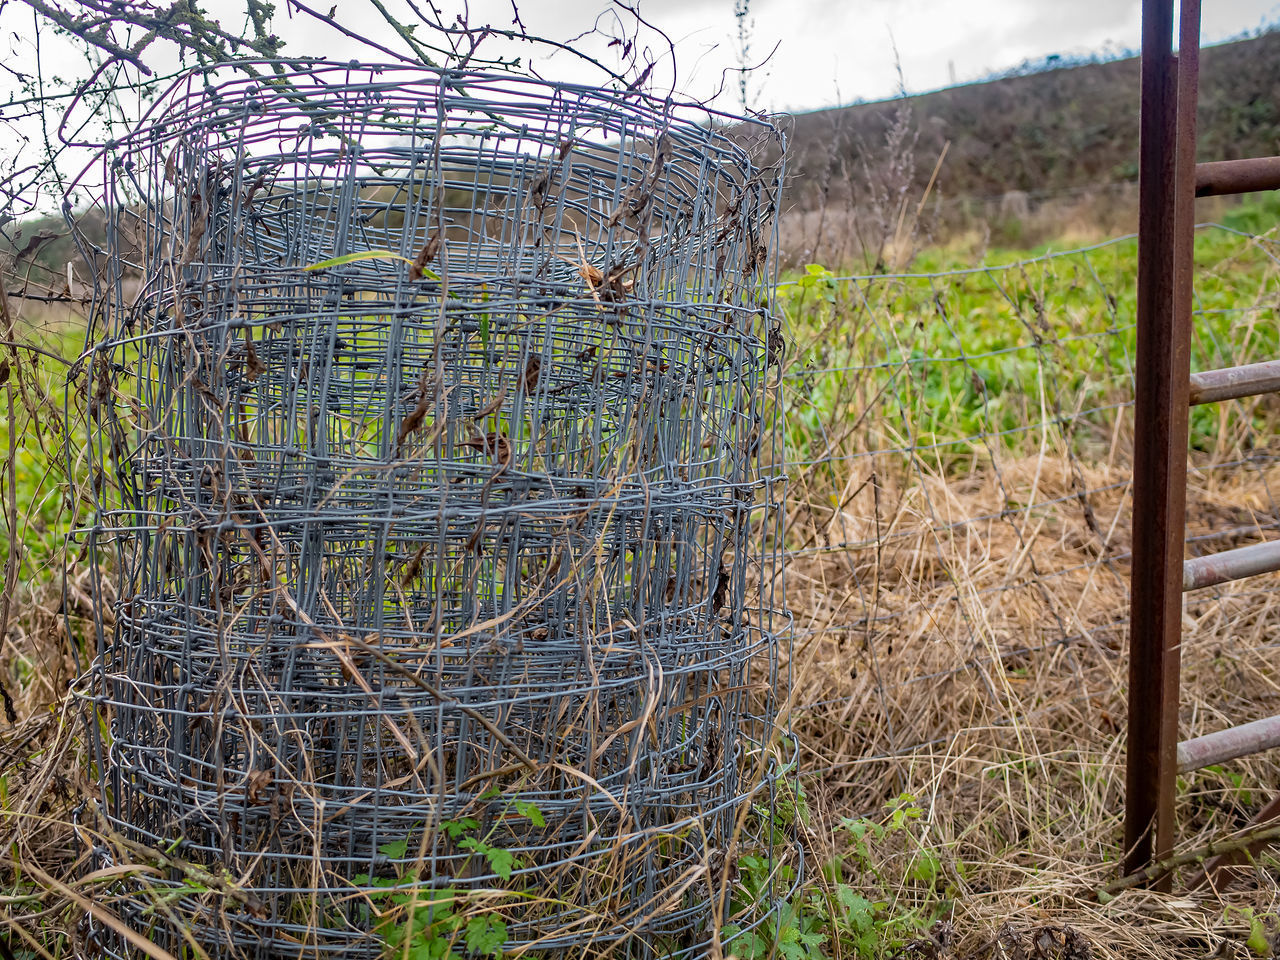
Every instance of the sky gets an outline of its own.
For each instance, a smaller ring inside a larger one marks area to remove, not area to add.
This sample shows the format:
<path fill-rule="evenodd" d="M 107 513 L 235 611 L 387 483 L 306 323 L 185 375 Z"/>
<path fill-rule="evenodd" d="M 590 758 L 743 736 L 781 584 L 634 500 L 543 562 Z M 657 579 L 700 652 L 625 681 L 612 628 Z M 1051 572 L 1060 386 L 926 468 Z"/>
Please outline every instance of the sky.
<path fill-rule="evenodd" d="M 1140 45 L 1140 1 L 1136 0 L 853 0 L 749 0 L 747 18 L 751 62 L 765 61 L 752 76 L 748 97 L 754 110 L 798 111 L 895 95 L 899 82 L 895 62 L 900 63 L 906 89 L 916 92 L 979 79 L 1027 60 L 1053 55 L 1082 55 Z M 733 0 L 640 0 L 641 14 L 676 42 L 677 87 L 701 100 L 723 89 L 718 105 L 729 110 L 739 101 L 734 69 L 740 60 Z M 520 16 L 530 32 L 562 40 L 588 29 L 606 4 L 601 0 L 519 0 Z M 1217 0 L 1204 4 L 1202 41 L 1210 44 L 1280 19 L 1280 3 L 1273 0 Z M 342 54 L 320 28 L 296 15 L 291 23 L 279 17 L 290 50 L 312 53 L 330 48 L 334 57 Z M 510 24 L 511 0 L 472 0 L 471 23 Z M 542 67 L 549 73 L 576 80 L 574 66 L 561 56 Z M 342 0 L 338 14 L 357 10 L 365 0 Z M 210 8 L 234 8 L 238 0 L 212 0 Z"/>
<path fill-rule="evenodd" d="M 1025 61 L 1055 54 L 1083 54 L 1117 48 L 1136 48 L 1140 42 L 1140 3 L 1136 0 L 979 0 L 975 2 L 944 0 L 751 0 L 747 20 L 751 27 L 750 54 L 756 61 L 769 57 L 753 79 L 753 107 L 773 111 L 796 111 L 894 95 L 898 88 L 897 61 L 907 90 L 921 91 L 982 78 Z M 732 0 L 649 0 L 641 10 L 680 44 L 680 61 L 688 65 L 689 81 L 700 95 L 720 84 L 723 71 L 737 65 L 736 25 Z M 1220 40 L 1280 18 L 1280 4 L 1266 0 L 1217 0 L 1204 5 L 1203 42 Z M 565 11 L 578 5 L 540 1 L 521 6 L 526 24 L 550 8 Z"/>
<path fill-rule="evenodd" d="M 658 94 L 671 90 L 731 113 L 740 110 L 737 68 L 742 60 L 735 6 L 746 7 L 747 62 L 760 65 L 748 76 L 748 107 L 763 112 L 795 112 L 894 96 L 902 83 L 909 93 L 977 80 L 1053 54 L 1069 57 L 1136 49 L 1140 41 L 1140 0 L 716 0 L 622 0 L 639 4 L 640 15 L 657 29 L 644 32 L 637 48 L 656 61 L 646 88 Z M 402 47 L 366 0 L 276 0 L 275 29 L 285 42 L 282 53 L 344 61 L 381 56 L 299 11 L 295 5 L 302 1 L 323 12 L 332 5 L 337 20 L 372 40 Z M 3 108 L 21 70 L 33 75 L 38 41 L 31 8 L 19 0 L 0 2 L 0 174 L 28 166 L 44 135 L 35 116 L 16 117 Z M 635 22 L 615 0 L 517 0 L 522 23 L 530 34 L 565 42 L 599 25 L 606 35 L 617 35 L 619 24 Z M 1280 0 L 1215 0 L 1204 5 L 1202 41 L 1209 44 L 1280 21 Z M 487 40 L 481 51 L 525 58 L 545 78 L 588 83 L 605 81 L 601 73 L 568 53 L 546 56 L 546 49 Z M 514 0 L 436 0 L 448 19 L 467 9 L 470 24 L 511 27 Z M 45 72 L 81 79 L 91 70 L 75 47 L 44 30 L 38 35 Z M 202 7 L 232 34 L 247 34 L 244 0 L 203 0 Z M 573 44 L 611 67 L 618 67 L 618 53 L 598 33 Z M 23 206 L 42 210 L 62 198 L 59 186 L 49 180 Z M 58 163 L 64 173 L 83 163 L 88 151 L 72 149 Z M 425 0 L 383 0 L 391 11 L 408 21 L 408 6 Z M 162 59 L 151 62 L 161 73 L 173 67 Z M 90 113 L 86 136 L 91 142 L 95 118 Z"/>
<path fill-rule="evenodd" d="M 748 62 L 761 64 L 749 81 L 749 107 L 766 111 L 798 111 L 895 95 L 899 86 L 898 63 L 906 90 L 917 92 L 981 78 L 1051 54 L 1070 56 L 1138 47 L 1140 27 L 1140 0 L 806 0 L 735 0 L 747 8 Z M 703 101 L 720 92 L 716 105 L 731 110 L 739 103 L 736 68 L 741 60 L 734 0 L 638 0 L 640 13 L 675 42 L 676 89 Z M 591 28 L 599 17 L 607 26 L 611 0 L 517 0 L 522 21 L 530 33 L 564 41 Z M 341 59 L 369 55 L 359 45 L 291 8 L 291 0 L 277 0 L 276 29 L 285 41 L 284 52 Z M 1208 44 L 1280 21 L 1280 0 L 1216 0 L 1204 4 L 1203 39 Z M 18 68 L 34 59 L 30 12 L 20 1 L 0 5 L 0 56 Z M 437 0 L 448 18 L 467 8 L 472 25 L 489 22 L 506 28 L 512 21 L 511 0 Z M 390 34 L 365 0 L 337 0 L 336 19 L 385 42 Z M 207 0 L 201 5 L 230 32 L 244 31 L 244 0 Z M 596 78 L 568 55 L 535 61 L 542 73 L 558 79 L 589 80 Z M 656 34 L 649 34 L 650 48 L 662 55 L 653 78 L 671 86 L 670 58 Z M 616 64 L 616 52 L 582 40 L 583 47 Z M 386 0 L 393 11 L 408 20 L 406 0 Z M 326 10 L 333 0 L 310 0 L 313 7 Z M 484 49 L 503 50 L 502 43 L 489 41 Z M 12 78 L 0 74 L 0 89 Z"/>

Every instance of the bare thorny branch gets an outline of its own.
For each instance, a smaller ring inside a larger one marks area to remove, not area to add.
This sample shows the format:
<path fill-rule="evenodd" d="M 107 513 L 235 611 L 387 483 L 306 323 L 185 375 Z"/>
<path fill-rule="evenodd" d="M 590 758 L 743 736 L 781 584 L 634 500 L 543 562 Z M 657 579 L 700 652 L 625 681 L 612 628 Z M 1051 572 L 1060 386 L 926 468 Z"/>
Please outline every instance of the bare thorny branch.
<path fill-rule="evenodd" d="M 7 68 L 23 92 L 0 104 L 0 124 L 39 123 L 42 156 L 36 162 L 22 162 L 24 134 L 14 126 L 20 146 L 0 166 L 0 191 L 5 207 L 20 216 L 37 208 L 41 192 L 62 194 L 64 158 L 72 146 L 95 150 L 116 137 L 168 80 L 190 67 L 222 67 L 287 88 L 289 68 L 326 58 L 294 53 L 281 36 L 281 18 L 305 21 L 330 33 L 371 61 L 430 66 L 539 73 L 533 64 L 514 54 L 523 48 L 544 58 L 563 55 L 591 65 L 605 83 L 626 90 L 658 90 L 655 65 L 669 60 L 671 89 L 675 85 L 674 45 L 659 28 L 641 16 L 638 7 L 614 0 L 583 34 L 563 42 L 529 34 L 513 0 L 510 24 L 473 24 L 465 11 L 451 19 L 431 2 L 406 0 L 395 8 L 386 0 L 368 0 L 368 4 L 314 5 L 303 0 L 243 0 L 235 6 L 238 27 L 231 17 L 213 18 L 207 3 L 185 0 L 0 0 L 0 13 L 29 12 L 35 29 L 28 34 L 34 47 L 34 69 L 20 63 Z M 43 37 L 57 37 L 85 54 L 85 69 L 67 72 L 64 57 L 54 70 L 40 44 Z M 612 67 L 592 56 L 581 41 L 591 37 L 616 59 Z"/>

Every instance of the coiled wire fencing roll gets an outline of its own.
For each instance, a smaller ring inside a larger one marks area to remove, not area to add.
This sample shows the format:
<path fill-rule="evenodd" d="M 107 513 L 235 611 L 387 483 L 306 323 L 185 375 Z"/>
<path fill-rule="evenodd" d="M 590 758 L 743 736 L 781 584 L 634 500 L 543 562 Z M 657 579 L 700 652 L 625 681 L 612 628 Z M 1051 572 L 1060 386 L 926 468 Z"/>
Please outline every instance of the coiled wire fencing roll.
<path fill-rule="evenodd" d="M 215 957 L 377 956 L 383 948 L 447 939 L 455 952 L 701 956 L 719 924 L 751 925 L 731 907 L 732 863 L 751 799 L 768 806 L 776 772 L 767 759 L 777 676 L 780 437 L 768 381 L 781 341 L 769 312 L 771 225 L 779 170 L 752 160 L 751 143 L 778 145 L 775 129 L 747 121 L 726 137 L 699 115 L 638 93 L 556 85 L 497 74 L 352 65 L 319 65 L 257 81 L 216 71 L 189 75 L 164 94 L 132 134 L 104 150 L 108 248 L 91 255 L 98 282 L 89 389 L 99 577 L 115 579 L 120 603 L 100 615 L 100 650 L 90 676 L 105 813 L 116 831 L 224 877 L 222 897 L 177 871 L 133 895 L 129 923 L 171 950 L 192 939 Z"/>

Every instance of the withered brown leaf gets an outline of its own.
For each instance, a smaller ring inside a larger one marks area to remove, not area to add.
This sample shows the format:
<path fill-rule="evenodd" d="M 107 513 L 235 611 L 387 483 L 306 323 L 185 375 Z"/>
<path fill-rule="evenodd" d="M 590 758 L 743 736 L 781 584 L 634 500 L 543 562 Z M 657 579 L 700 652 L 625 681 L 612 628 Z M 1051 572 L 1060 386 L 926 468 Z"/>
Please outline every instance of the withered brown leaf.
<path fill-rule="evenodd" d="M 416 281 L 422 278 L 426 267 L 435 259 L 442 246 L 442 240 L 438 232 L 432 234 L 419 252 L 410 268 L 409 277 L 411 281 Z"/>
<path fill-rule="evenodd" d="M 252 339 L 246 339 L 246 365 L 245 374 L 247 379 L 251 382 L 256 381 L 259 377 L 266 369 L 265 365 L 259 357 L 254 346 Z"/>
<path fill-rule="evenodd" d="M 498 432 L 490 432 L 482 436 L 462 442 L 461 445 L 491 455 L 498 464 L 505 468 L 510 463 L 512 456 L 512 449 L 509 439 L 505 434 Z"/>
<path fill-rule="evenodd" d="M 522 377 L 522 383 L 526 393 L 535 393 L 538 387 L 542 368 L 542 358 L 536 354 L 530 356 L 525 365 Z"/>
<path fill-rule="evenodd" d="M 254 770 L 249 773 L 247 788 L 247 799 L 249 804 L 258 804 L 266 802 L 263 794 L 273 781 L 273 774 L 268 770 Z"/>

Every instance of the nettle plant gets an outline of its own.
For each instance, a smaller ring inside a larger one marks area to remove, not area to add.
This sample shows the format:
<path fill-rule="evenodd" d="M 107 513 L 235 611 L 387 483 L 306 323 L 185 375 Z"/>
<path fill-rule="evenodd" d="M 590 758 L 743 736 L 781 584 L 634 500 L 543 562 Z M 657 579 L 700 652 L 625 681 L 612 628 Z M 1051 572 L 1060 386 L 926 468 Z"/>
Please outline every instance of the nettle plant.
<path fill-rule="evenodd" d="M 913 795 L 904 793 L 886 803 L 883 816 L 842 819 L 836 838 L 847 846 L 823 866 L 824 888 L 810 896 L 811 908 L 828 919 L 834 936 L 841 941 L 841 954 L 868 960 L 938 940 L 938 927 L 950 915 L 955 886 L 946 878 L 945 853 L 928 844 L 922 822 L 924 812 Z M 953 869 L 962 876 L 963 866 L 955 862 Z"/>
<path fill-rule="evenodd" d="M 374 930 L 383 942 L 387 956 L 415 960 L 463 960 L 470 957 L 501 957 L 508 940 L 507 922 L 496 908 L 505 898 L 521 896 L 521 891 L 462 889 L 452 884 L 438 885 L 421 883 L 412 864 L 405 861 L 409 853 L 409 837 L 381 845 L 378 852 L 397 865 L 395 877 L 374 877 L 363 873 L 353 878 L 356 884 L 370 888 L 366 893 L 379 918 Z M 509 882 L 514 871 L 523 865 L 517 856 L 494 841 L 502 816 L 491 830 L 481 835 L 481 822 L 470 816 L 440 823 L 438 830 L 459 848 L 472 854 L 464 869 L 477 859 L 504 883 Z M 537 805 L 529 801 L 513 800 L 507 807 L 536 827 L 545 827 L 545 817 Z"/>
<path fill-rule="evenodd" d="M 926 844 L 921 822 L 924 812 L 912 795 L 902 794 L 885 805 L 883 816 L 844 819 L 835 832 L 840 851 L 824 863 L 819 875 L 798 884 L 794 867 L 752 855 L 738 859 L 738 886 L 731 901 L 732 922 L 720 931 L 726 950 L 741 960 L 826 960 L 832 956 L 872 960 L 926 947 L 946 937 L 954 885 L 949 882 L 943 854 Z M 756 816 L 767 817 L 779 842 L 808 828 L 810 816 L 802 784 L 791 778 L 771 813 L 757 807 Z M 962 867 L 955 863 L 951 869 L 962 874 Z"/>

